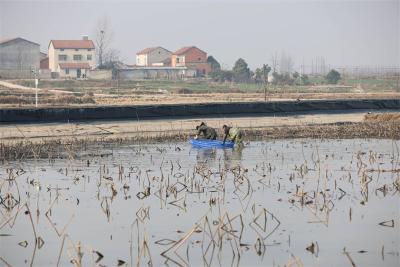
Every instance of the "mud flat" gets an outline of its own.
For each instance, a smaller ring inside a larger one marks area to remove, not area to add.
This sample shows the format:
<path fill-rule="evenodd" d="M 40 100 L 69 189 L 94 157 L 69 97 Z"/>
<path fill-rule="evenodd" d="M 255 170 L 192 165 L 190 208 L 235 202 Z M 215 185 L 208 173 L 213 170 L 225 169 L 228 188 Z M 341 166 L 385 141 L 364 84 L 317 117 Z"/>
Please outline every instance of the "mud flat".
<path fill-rule="evenodd" d="M 35 158 L 13 161 L 3 161 L 0 170 L 1 215 L 0 220 L 0 261 L 3 266 L 31 266 L 58 265 L 93 266 L 176 265 L 180 266 L 217 265 L 310 266 L 397 266 L 399 262 L 400 218 L 400 186 L 399 141 L 386 139 L 292 139 L 287 140 L 251 141 L 242 149 L 206 150 L 192 148 L 187 142 L 174 142 L 159 144 L 132 144 L 88 145 L 78 152 L 50 158 Z"/>

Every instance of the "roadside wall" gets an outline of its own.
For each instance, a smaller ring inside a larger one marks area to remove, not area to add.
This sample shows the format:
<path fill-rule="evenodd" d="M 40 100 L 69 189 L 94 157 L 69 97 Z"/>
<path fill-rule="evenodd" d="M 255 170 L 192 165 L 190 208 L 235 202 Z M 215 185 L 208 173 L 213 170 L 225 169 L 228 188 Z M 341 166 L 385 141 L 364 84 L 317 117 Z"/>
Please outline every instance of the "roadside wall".
<path fill-rule="evenodd" d="M 87 78 L 89 79 L 98 80 L 108 80 L 112 79 L 112 71 L 110 70 L 88 70 L 87 74 Z"/>
<path fill-rule="evenodd" d="M 126 80 L 145 79 L 180 79 L 188 77 L 196 77 L 196 70 L 186 69 L 163 68 L 158 68 L 152 67 L 154 68 L 147 68 L 127 69 L 123 69 L 119 70 L 119 75 L 120 79 Z"/>
<path fill-rule="evenodd" d="M 42 79 L 51 79 L 52 77 L 51 78 L 51 73 L 50 69 L 40 69 L 40 71 L 39 78 Z"/>
<path fill-rule="evenodd" d="M 34 77 L 31 71 L 32 70 L 12 70 L 0 69 L 0 79 L 30 79 Z"/>
<path fill-rule="evenodd" d="M 210 117 L 249 116 L 262 116 L 271 115 L 276 113 L 299 112 L 315 112 L 319 113 L 340 112 L 349 112 L 359 110 L 370 110 L 391 109 L 400 110 L 400 99 L 374 100 L 328 100 L 292 101 L 263 102 L 245 103 L 223 103 L 201 104 L 158 105 L 126 106 L 117 106 L 58 108 L 20 109 L 16 108 L 12 109 L 4 109 L 0 110 L 0 122 L 6 123 L 71 121 L 78 120 L 106 120 L 127 119 L 134 120 L 159 119 L 171 119 L 171 117 L 191 117 L 206 116 Z"/>
<path fill-rule="evenodd" d="M 34 79 L 34 75 L 31 70 L 4 70 L 0 69 L 0 79 Z M 43 79 L 47 79 L 51 78 L 51 73 L 49 69 L 41 69 L 39 74 L 39 78 Z"/>

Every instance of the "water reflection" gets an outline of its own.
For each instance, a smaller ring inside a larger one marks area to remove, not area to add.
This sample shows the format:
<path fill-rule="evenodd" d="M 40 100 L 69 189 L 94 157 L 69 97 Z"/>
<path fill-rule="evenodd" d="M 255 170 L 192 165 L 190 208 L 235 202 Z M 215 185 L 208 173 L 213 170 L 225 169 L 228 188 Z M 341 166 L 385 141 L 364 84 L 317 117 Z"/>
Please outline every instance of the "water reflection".
<path fill-rule="evenodd" d="M 242 154 L 244 147 L 243 145 L 238 145 L 231 149 L 225 149 L 223 150 L 224 160 L 224 164 L 225 168 L 230 169 L 241 164 L 242 156 Z"/>
<path fill-rule="evenodd" d="M 228 169 L 233 168 L 241 164 L 244 146 L 240 145 L 233 148 L 220 149 L 212 148 L 196 148 L 197 152 L 196 158 L 197 162 L 197 166 L 201 168 L 203 167 L 212 168 L 217 167 L 217 163 L 222 157 L 224 165 L 224 168 Z"/>
<path fill-rule="evenodd" d="M 217 150 L 214 148 L 197 148 L 197 156 L 196 154 L 197 165 L 200 167 L 204 167 L 211 168 L 215 167 L 216 162 Z"/>

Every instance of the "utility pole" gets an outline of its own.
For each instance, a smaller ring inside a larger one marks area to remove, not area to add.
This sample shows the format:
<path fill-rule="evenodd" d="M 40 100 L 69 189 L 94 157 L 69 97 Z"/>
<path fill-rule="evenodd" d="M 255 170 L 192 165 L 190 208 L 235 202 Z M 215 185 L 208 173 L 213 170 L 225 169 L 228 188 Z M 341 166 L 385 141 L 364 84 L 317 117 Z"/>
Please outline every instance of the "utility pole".
<path fill-rule="evenodd" d="M 35 82 L 35 107 L 38 108 L 38 81 L 39 83 L 38 76 L 38 71 L 36 67 L 33 67 L 35 68 L 30 71 L 34 74 Z"/>
<path fill-rule="evenodd" d="M 263 74 L 264 91 L 264 100 L 266 103 L 267 99 L 267 95 L 268 79 L 268 75 L 271 70 L 271 67 L 265 64 L 263 64 L 262 72 Z"/>

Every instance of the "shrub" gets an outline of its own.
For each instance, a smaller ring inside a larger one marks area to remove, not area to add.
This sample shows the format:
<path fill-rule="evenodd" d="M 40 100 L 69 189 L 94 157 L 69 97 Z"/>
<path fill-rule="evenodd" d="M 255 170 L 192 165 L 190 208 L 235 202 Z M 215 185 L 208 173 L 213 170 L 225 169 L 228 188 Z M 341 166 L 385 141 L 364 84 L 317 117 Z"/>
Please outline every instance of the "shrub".
<path fill-rule="evenodd" d="M 94 97 L 88 94 L 87 94 L 82 97 L 81 98 L 81 103 L 90 104 L 95 104 L 95 100 L 92 98 Z"/>
<path fill-rule="evenodd" d="M 310 82 L 309 78 L 307 74 L 302 74 L 300 78 L 301 78 L 301 81 L 303 85 L 309 85 L 310 83 Z"/>
<path fill-rule="evenodd" d="M 326 81 L 330 84 L 337 84 L 337 83 L 341 78 L 341 76 L 339 72 L 333 69 L 325 76 Z"/>
<path fill-rule="evenodd" d="M 221 82 L 232 81 L 233 77 L 233 73 L 232 71 L 218 70 L 220 71 L 216 71 L 209 73 L 209 75 L 213 81 L 217 82 Z"/>
<path fill-rule="evenodd" d="M 0 99 L 0 104 L 26 104 L 29 102 L 26 99 L 20 96 L 11 95 L 9 96 L 1 96 Z"/>
<path fill-rule="evenodd" d="M 294 81 L 294 80 L 290 75 L 289 73 L 281 74 L 275 72 L 271 75 L 273 75 L 273 81 L 272 83 L 276 85 L 293 85 Z"/>
<path fill-rule="evenodd" d="M 189 89 L 185 88 L 181 88 L 181 89 L 176 90 L 176 93 L 181 94 L 193 94 L 193 91 Z"/>

